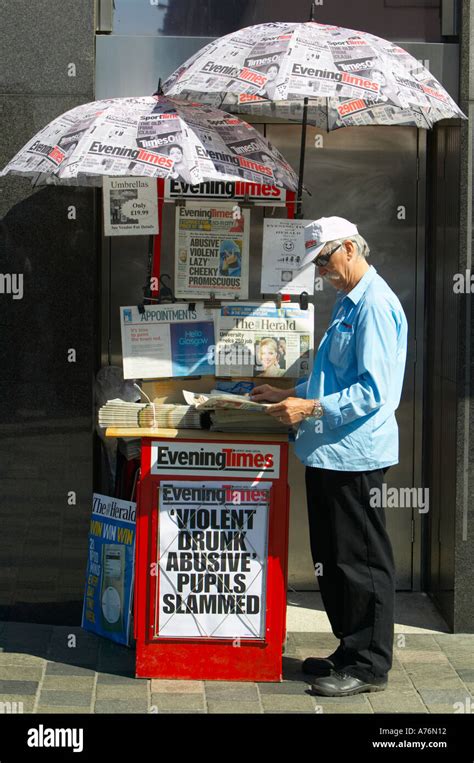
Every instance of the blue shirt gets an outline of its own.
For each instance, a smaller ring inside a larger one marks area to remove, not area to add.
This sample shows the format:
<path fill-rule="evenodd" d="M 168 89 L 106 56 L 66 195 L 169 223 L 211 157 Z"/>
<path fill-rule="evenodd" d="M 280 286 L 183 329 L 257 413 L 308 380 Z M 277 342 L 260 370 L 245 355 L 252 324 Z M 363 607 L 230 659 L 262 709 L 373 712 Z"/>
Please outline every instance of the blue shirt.
<path fill-rule="evenodd" d="M 320 343 L 311 375 L 296 385 L 296 396 L 320 400 L 324 413 L 322 418 L 309 417 L 300 423 L 295 439 L 295 453 L 305 465 L 341 471 L 363 471 L 381 468 L 398 463 L 398 427 L 394 413 L 400 402 L 407 352 L 407 321 L 399 299 L 371 265 L 366 273 L 349 293 L 338 291 L 329 326 Z"/>

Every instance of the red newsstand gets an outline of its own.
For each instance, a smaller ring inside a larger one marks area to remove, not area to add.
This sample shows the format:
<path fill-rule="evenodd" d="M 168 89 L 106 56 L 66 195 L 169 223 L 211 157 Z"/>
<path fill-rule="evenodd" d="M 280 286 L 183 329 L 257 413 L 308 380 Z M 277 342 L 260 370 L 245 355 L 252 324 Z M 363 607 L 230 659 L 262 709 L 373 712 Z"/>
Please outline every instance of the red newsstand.
<path fill-rule="evenodd" d="M 137 531 L 134 610 L 134 633 L 136 640 L 136 676 L 151 678 L 247 681 L 280 681 L 282 677 L 282 653 L 286 632 L 286 605 L 289 513 L 288 460 L 288 438 L 282 435 L 250 435 L 192 430 L 134 430 L 133 436 L 142 436 L 141 475 L 137 499 Z M 123 436 L 123 430 L 109 429 L 108 436 Z"/>

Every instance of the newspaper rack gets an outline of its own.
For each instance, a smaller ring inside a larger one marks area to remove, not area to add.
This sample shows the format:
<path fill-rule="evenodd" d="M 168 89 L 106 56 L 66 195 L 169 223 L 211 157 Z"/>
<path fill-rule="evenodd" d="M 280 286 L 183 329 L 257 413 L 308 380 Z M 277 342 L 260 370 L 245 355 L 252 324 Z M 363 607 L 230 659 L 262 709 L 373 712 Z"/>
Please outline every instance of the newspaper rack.
<path fill-rule="evenodd" d="M 288 439 L 286 435 L 272 434 L 251 435 L 193 430 L 108 428 L 107 436 L 138 436 L 142 437 L 141 472 L 137 498 L 137 535 L 135 569 L 134 634 L 136 641 L 136 677 L 203 680 L 281 681 L 282 677 L 282 654 L 286 631 L 286 600 L 288 557 L 289 490 L 287 482 L 288 460 Z M 188 466 L 197 462 L 193 455 L 198 454 L 201 466 Z M 167 506 L 163 497 L 172 496 Z M 188 498 L 197 491 L 198 499 Z M 193 522 L 201 529 L 193 531 Z M 175 494 L 186 496 L 175 500 Z"/>

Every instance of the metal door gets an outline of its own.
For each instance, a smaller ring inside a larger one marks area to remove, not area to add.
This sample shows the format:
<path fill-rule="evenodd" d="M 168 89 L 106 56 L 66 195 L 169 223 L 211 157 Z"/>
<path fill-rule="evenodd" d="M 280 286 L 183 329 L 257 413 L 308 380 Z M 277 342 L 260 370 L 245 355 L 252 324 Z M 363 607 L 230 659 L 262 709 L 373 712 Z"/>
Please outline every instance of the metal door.
<path fill-rule="evenodd" d="M 304 183 L 310 194 L 304 195 L 304 217 L 310 219 L 333 215 L 342 216 L 356 223 L 371 248 L 369 261 L 397 294 L 406 314 L 409 327 L 409 345 L 402 400 L 396 415 L 400 434 L 400 463 L 387 472 L 387 487 L 409 488 L 421 486 L 420 478 L 421 446 L 419 413 L 422 407 L 421 395 L 422 389 L 421 364 L 416 365 L 416 334 L 421 335 L 423 311 L 423 225 L 418 224 L 419 218 L 424 219 L 424 136 L 415 129 L 402 127 L 366 127 L 343 129 L 329 133 L 309 128 L 307 135 Z M 292 478 L 289 573 L 289 584 L 297 590 L 313 588 L 315 584 L 309 548 L 306 501 L 304 487 L 304 469 L 293 455 L 290 471 Z M 390 508 L 386 507 L 387 527 L 393 543 L 397 570 L 397 588 L 403 590 L 418 588 L 418 567 L 420 539 L 419 520 L 411 508 Z M 278 147 L 293 166 L 298 167 L 300 130 L 291 125 L 266 125 L 266 136 Z M 323 291 L 315 292 L 315 347 L 327 327 L 335 295 L 331 286 L 325 286 Z"/>

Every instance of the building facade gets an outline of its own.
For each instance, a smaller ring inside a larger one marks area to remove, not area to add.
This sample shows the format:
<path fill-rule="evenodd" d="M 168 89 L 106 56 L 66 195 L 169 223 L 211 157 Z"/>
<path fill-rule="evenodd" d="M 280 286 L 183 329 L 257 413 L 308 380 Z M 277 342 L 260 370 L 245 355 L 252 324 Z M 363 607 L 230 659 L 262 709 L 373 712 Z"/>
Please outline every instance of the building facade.
<path fill-rule="evenodd" d="M 100 190 L 73 188 L 32 188 L 27 180 L 10 176 L 0 180 L 3 291 L 0 295 L 4 354 L 0 415 L 2 478 L 0 490 L 4 532 L 0 546 L 0 618 L 70 624 L 80 621 L 92 491 L 102 489 L 99 442 L 95 434 L 94 377 L 102 364 L 121 364 L 118 306 L 141 297 L 147 263 L 147 242 L 130 238 L 112 241 L 102 236 Z M 390 479 L 394 487 L 429 491 L 429 510 L 413 506 L 386 512 L 397 561 L 399 590 L 429 592 L 452 630 L 474 632 L 474 519 L 472 422 L 473 341 L 470 281 L 472 249 L 472 121 L 439 123 L 431 132 L 401 127 L 354 128 L 326 134 L 312 128 L 307 133 L 305 183 L 313 195 L 305 198 L 304 217 L 312 218 L 335 213 L 355 220 L 371 245 L 373 264 L 399 295 L 410 323 L 410 341 L 403 398 L 398 414 L 401 460 Z M 309 18 L 310 3 L 209 1 L 97 0 L 38 0 L 33 9 L 25 0 L 14 0 L 3 10 L 2 45 L 7 54 L 0 90 L 4 128 L 0 156 L 2 167 L 36 131 L 64 111 L 95 98 L 147 94 L 181 62 L 212 38 L 263 21 L 303 21 Z M 469 3 L 370 1 L 361 9 L 338 0 L 324 0 L 314 5 L 315 20 L 372 32 L 398 42 L 426 64 L 471 117 L 473 113 L 474 73 L 473 49 L 474 13 Z M 290 544 L 290 585 L 297 590 L 314 589 L 303 498 L 294 480 Z M 298 169 L 300 130 L 298 125 L 262 124 L 258 126 Z M 171 207 L 163 217 L 163 270 L 172 273 L 173 214 Z M 334 296 L 326 292 L 316 298 L 316 337 L 324 332 Z M 260 249 L 263 211 L 252 210 L 252 252 Z M 259 253 L 250 284 L 250 297 L 259 296 Z M 454 288 L 464 277 L 464 290 Z"/>

